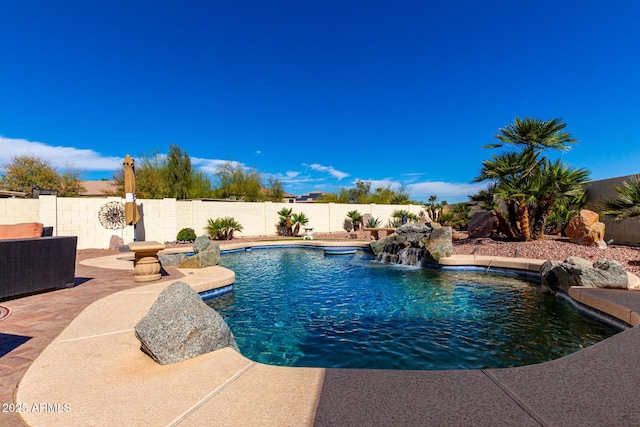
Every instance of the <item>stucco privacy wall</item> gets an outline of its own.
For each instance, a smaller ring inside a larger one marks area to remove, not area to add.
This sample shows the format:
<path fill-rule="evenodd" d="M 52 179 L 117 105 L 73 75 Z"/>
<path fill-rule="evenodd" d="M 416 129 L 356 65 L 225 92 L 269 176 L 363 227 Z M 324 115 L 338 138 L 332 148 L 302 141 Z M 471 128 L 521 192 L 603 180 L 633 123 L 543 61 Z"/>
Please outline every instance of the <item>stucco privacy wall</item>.
<path fill-rule="evenodd" d="M 39 222 L 39 201 L 35 199 L 7 198 L 0 198 L 0 224 L 14 224 L 26 222 Z"/>
<path fill-rule="evenodd" d="M 378 219 L 385 225 L 395 209 L 406 209 L 417 215 L 423 207 L 416 205 L 396 205 L 313 203 L 264 203 L 199 201 L 178 201 L 174 199 L 151 200 L 139 199 L 138 203 L 142 219 L 136 227 L 137 240 L 173 241 L 181 228 L 192 227 L 198 235 L 202 235 L 208 219 L 230 216 L 243 225 L 244 231 L 238 235 L 251 236 L 276 235 L 277 212 L 283 208 L 292 208 L 294 213 L 305 212 L 316 232 L 333 232 L 342 231 L 347 212 L 357 210 L 363 214 L 369 214 Z M 108 248 L 112 235 L 120 236 L 126 244 L 134 240 L 134 228 L 129 226 L 122 230 L 108 230 L 101 225 L 98 218 L 98 211 L 106 203 L 112 201 L 125 202 L 120 197 L 89 198 L 58 198 L 54 196 L 41 196 L 37 199 L 0 198 L 0 224 L 12 224 L 24 222 L 40 222 L 47 226 L 53 226 L 55 236 L 78 236 L 78 248 Z M 620 222 L 601 218 L 606 225 L 605 240 L 613 239 L 616 243 L 640 245 L 640 220 L 630 219 Z M 589 201 L 587 208 L 598 211 L 597 202 L 603 198 L 615 197 L 614 185 L 619 185 L 630 176 L 591 182 L 587 187 L 589 191 Z"/>
<path fill-rule="evenodd" d="M 630 218 L 618 222 L 601 216 L 600 219 L 605 225 L 605 240 L 613 239 L 617 243 L 625 244 L 640 245 L 640 219 L 636 218 Z M 604 199 L 612 199 L 616 197 L 617 193 L 614 186 L 621 186 L 624 181 L 628 180 L 631 176 L 623 176 L 604 180 L 594 181 L 586 185 L 585 188 L 588 192 L 588 200 L 586 208 L 598 212 L 601 210 L 599 203 Z"/>
<path fill-rule="evenodd" d="M 337 204 L 298 204 L 263 202 L 254 202 L 178 201 L 174 199 L 138 199 L 138 205 L 142 218 L 135 230 L 137 240 L 174 241 L 179 230 L 188 227 L 193 228 L 197 235 L 203 235 L 208 219 L 231 216 L 243 226 L 243 232 L 236 235 L 253 236 L 274 235 L 278 232 L 276 227 L 279 217 L 277 212 L 283 208 L 292 208 L 294 213 L 305 212 L 316 232 L 331 232 L 342 231 L 347 212 L 357 210 L 363 214 L 369 214 L 379 219 L 385 224 L 395 209 L 405 209 L 417 215 L 423 207 L 416 205 Z M 134 240 L 134 227 L 129 226 L 122 230 L 106 230 L 99 222 L 98 213 L 101 207 L 108 202 L 115 201 L 124 203 L 123 199 L 116 197 L 94 198 L 59 198 L 55 196 L 40 196 L 40 199 L 20 199 L 14 198 L 0 199 L 0 224 L 10 224 L 24 222 L 41 222 L 46 226 L 54 226 L 54 236 L 78 236 L 78 249 L 95 248 L 108 248 L 113 235 L 123 238 L 125 244 Z"/>

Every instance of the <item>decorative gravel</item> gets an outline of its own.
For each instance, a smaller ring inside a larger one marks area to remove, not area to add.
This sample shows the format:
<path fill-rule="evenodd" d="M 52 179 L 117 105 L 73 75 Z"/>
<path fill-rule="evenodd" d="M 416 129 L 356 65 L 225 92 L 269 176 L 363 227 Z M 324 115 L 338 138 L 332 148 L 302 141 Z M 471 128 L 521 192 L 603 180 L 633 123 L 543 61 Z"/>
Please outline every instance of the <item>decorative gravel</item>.
<path fill-rule="evenodd" d="M 601 259 L 612 259 L 621 263 L 627 271 L 640 275 L 640 248 L 620 245 L 610 245 L 605 249 L 599 249 L 595 247 L 588 247 L 572 243 L 566 238 L 546 236 L 543 240 L 527 242 L 512 242 L 496 241 L 488 238 L 462 239 L 453 242 L 453 253 L 462 255 L 473 254 L 480 255 L 531 258 L 540 259 L 549 259 L 563 261 L 572 255 L 593 261 Z"/>

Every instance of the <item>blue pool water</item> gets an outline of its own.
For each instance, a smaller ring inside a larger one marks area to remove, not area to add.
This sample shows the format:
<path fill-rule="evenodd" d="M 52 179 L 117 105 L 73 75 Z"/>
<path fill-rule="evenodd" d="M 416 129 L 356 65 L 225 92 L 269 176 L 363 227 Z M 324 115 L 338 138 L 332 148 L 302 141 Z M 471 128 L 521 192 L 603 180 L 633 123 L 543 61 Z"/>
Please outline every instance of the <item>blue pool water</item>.
<path fill-rule="evenodd" d="M 605 339 L 618 331 L 581 315 L 565 303 L 540 292 L 539 288 L 519 279 L 482 273 L 442 272 L 432 270 L 384 265 L 372 261 L 368 255 L 359 250 L 355 255 L 325 256 L 322 250 L 288 248 L 245 251 L 222 255 L 221 265 L 236 272 L 234 292 L 207 301 L 230 325 L 242 354 L 251 359 L 268 364 L 286 366 L 405 369 L 467 369 L 521 366 L 556 359 Z"/>

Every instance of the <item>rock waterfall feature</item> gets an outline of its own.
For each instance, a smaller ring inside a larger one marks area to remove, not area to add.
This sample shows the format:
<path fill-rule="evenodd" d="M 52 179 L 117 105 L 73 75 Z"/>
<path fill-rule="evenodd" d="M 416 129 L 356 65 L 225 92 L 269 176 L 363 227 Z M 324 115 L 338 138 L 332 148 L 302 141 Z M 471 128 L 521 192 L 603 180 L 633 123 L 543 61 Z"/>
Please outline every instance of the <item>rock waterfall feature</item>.
<path fill-rule="evenodd" d="M 443 227 L 436 223 L 409 223 L 397 228 L 395 233 L 381 240 L 370 243 L 371 250 L 378 260 L 385 263 L 423 267 L 429 264 L 438 264 L 439 258 L 450 256 L 452 252 L 452 227 Z"/>

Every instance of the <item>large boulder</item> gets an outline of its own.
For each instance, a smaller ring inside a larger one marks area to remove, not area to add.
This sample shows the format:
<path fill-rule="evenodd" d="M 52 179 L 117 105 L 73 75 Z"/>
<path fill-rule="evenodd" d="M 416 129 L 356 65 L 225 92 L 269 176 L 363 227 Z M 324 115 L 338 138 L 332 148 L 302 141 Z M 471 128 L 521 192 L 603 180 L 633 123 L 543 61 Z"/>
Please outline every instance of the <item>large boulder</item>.
<path fill-rule="evenodd" d="M 176 266 L 180 268 L 201 268 L 218 265 L 220 260 L 220 250 L 219 246 L 216 242 L 212 242 L 207 236 L 200 236 L 195 239 L 193 246 L 194 255 L 187 255 L 183 253 L 169 254 L 161 254 L 158 256 L 160 263 L 164 266 Z"/>
<path fill-rule="evenodd" d="M 582 245 L 597 247 L 604 250 L 607 246 L 604 241 L 605 229 L 605 224 L 599 221 L 599 215 L 595 212 L 583 208 L 578 215 L 571 218 L 568 223 L 564 231 L 571 242 Z"/>
<path fill-rule="evenodd" d="M 542 281 L 542 287 L 544 291 L 555 294 L 558 289 L 567 290 L 572 286 L 577 286 L 607 288 L 628 289 L 629 285 L 628 276 L 622 265 L 616 261 L 607 259 L 602 259 L 592 263 L 585 259 L 577 257 L 571 257 L 562 262 L 548 260 L 542 265 L 540 270 Z"/>
<path fill-rule="evenodd" d="M 477 211 L 472 216 L 467 228 L 469 237 L 472 238 L 487 238 L 498 234 L 497 230 L 498 228 L 498 221 L 494 212 L 484 211 Z"/>
<path fill-rule="evenodd" d="M 370 248 L 379 261 L 390 263 L 423 266 L 428 263 L 436 264 L 441 257 L 450 256 L 453 250 L 452 241 L 452 227 L 444 227 L 436 223 L 408 223 L 396 229 L 396 233 L 383 239 L 370 243 Z"/>
<path fill-rule="evenodd" d="M 231 347 L 238 350 L 234 337 L 228 325 L 215 310 L 204 303 L 201 298 L 188 284 L 178 281 L 163 290 L 149 311 L 134 327 L 135 333 L 141 344 L 141 349 L 158 363 L 164 365 L 180 362 L 224 347 Z"/>
<path fill-rule="evenodd" d="M 451 256 L 453 248 L 452 243 L 452 228 L 447 226 L 445 227 L 437 227 L 432 230 L 429 238 L 422 238 L 420 241 L 426 251 L 427 262 L 437 264 L 440 258 Z"/>

